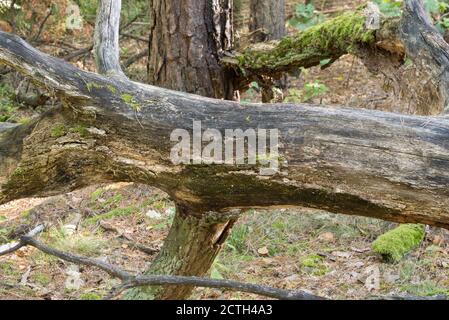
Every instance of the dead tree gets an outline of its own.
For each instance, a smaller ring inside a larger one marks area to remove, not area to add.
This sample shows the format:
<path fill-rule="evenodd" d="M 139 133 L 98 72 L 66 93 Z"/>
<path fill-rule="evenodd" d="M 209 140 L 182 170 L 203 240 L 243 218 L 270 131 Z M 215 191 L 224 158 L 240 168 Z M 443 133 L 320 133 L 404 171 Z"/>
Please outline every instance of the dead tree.
<path fill-rule="evenodd" d="M 39 52 L 17 36 L 0 32 L 0 62 L 21 72 L 42 87 L 59 97 L 63 105 L 53 109 L 28 124 L 19 125 L 0 123 L 0 204 L 23 197 L 59 194 L 97 183 L 122 181 L 148 184 L 166 191 L 176 203 L 177 215 L 164 246 L 146 274 L 202 275 L 208 270 L 241 209 L 260 207 L 310 207 L 336 213 L 365 216 L 399 222 L 414 222 L 449 228 L 449 118 L 445 116 L 411 116 L 367 110 L 306 105 L 278 104 L 255 105 L 212 99 L 133 82 L 123 75 L 118 62 L 118 23 L 120 0 L 102 0 L 95 35 L 95 49 L 98 74 L 83 71 L 63 61 Z M 346 28 L 336 29 L 328 22 L 292 37 L 285 38 L 269 49 L 250 49 L 237 56 L 222 60 L 223 65 L 239 71 L 241 86 L 258 74 L 272 74 L 303 65 L 307 67 L 324 58 L 336 59 L 340 55 L 356 48 L 368 56 L 371 51 L 397 62 L 404 51 L 419 65 L 425 65 L 435 77 L 443 101 L 447 100 L 447 88 L 449 47 L 427 19 L 420 0 L 407 0 L 402 19 L 384 22 L 379 28 L 367 28 L 372 15 L 358 11 L 333 20 Z M 173 164 L 170 155 L 173 143 L 169 138 L 174 129 L 192 130 L 192 120 L 201 121 L 203 128 L 214 128 L 224 135 L 225 129 L 279 129 L 279 166 L 278 172 L 270 176 L 261 175 L 261 164 Z M 130 298 L 185 298 L 190 292 L 192 287 L 169 287 L 163 290 L 133 291 Z M 309 42 L 312 33 L 321 35 L 315 42 Z M 328 42 L 318 42 L 325 37 Z"/>

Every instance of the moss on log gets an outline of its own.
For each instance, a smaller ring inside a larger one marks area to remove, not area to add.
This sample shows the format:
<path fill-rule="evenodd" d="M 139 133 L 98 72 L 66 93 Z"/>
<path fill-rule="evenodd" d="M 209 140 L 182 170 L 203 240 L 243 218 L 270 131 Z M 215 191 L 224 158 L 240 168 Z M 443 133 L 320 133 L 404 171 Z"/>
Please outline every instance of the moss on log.
<path fill-rule="evenodd" d="M 424 226 L 420 224 L 404 224 L 380 236 L 373 242 L 372 247 L 373 251 L 381 255 L 386 261 L 393 262 L 397 262 L 414 249 L 423 241 L 425 234 Z"/>
<path fill-rule="evenodd" d="M 241 53 L 231 57 L 222 58 L 222 63 L 233 69 L 242 78 L 251 78 L 251 75 L 272 75 L 302 67 L 308 68 L 320 64 L 321 60 L 329 59 L 333 61 L 343 55 L 354 51 L 357 47 L 373 45 L 376 39 L 376 30 L 366 28 L 367 15 L 363 9 L 345 13 L 335 18 L 309 28 L 294 35 L 285 37 L 278 41 L 274 41 L 257 44 L 249 47 Z"/>

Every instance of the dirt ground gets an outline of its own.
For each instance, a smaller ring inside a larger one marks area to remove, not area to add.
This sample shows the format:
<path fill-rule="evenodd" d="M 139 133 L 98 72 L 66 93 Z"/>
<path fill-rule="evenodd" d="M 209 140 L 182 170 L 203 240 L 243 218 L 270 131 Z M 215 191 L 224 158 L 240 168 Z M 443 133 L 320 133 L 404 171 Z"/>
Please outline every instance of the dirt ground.
<path fill-rule="evenodd" d="M 370 245 L 376 237 L 395 225 L 390 223 L 366 218 L 341 216 L 306 209 L 296 210 L 289 209 L 269 211 L 249 210 L 238 222 L 211 271 L 212 278 L 223 278 L 264 284 L 287 289 L 302 289 L 331 298 L 340 299 L 362 299 L 391 294 L 432 295 L 449 293 L 449 232 L 439 229 L 429 229 L 425 240 L 419 248 L 397 264 L 388 264 L 370 250 Z M 142 271 L 153 259 L 162 245 L 174 214 L 174 206 L 165 194 L 147 186 L 131 184 L 116 184 L 91 187 L 65 195 L 44 199 L 26 199 L 0 206 L 0 239 L 5 242 L 11 231 L 43 222 L 49 227 L 39 240 L 59 249 L 91 257 L 99 258 L 135 273 Z M 26 247 L 10 255 L 0 257 L 0 299 L 101 299 L 117 281 L 101 271 L 88 267 L 77 268 L 69 263 L 48 256 L 32 248 Z M 259 297 L 253 295 L 222 290 L 197 288 L 192 298 L 201 299 L 254 299 Z M 136 247 L 137 243 L 146 248 L 145 252 Z"/>

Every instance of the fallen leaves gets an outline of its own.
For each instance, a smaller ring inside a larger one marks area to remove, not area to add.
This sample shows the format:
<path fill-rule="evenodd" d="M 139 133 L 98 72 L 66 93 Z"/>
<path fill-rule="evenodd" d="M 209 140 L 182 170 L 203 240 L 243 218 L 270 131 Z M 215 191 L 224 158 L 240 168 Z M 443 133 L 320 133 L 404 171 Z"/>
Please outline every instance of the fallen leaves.
<path fill-rule="evenodd" d="M 365 281 L 365 288 L 369 291 L 378 291 L 380 288 L 380 270 L 378 266 L 377 265 L 373 265 L 368 267 L 365 269 L 365 274 L 369 274 Z"/>
<path fill-rule="evenodd" d="M 333 233 L 329 232 L 325 232 L 325 233 L 320 234 L 317 239 L 320 241 L 325 242 L 331 242 L 335 241 L 335 237 Z"/>

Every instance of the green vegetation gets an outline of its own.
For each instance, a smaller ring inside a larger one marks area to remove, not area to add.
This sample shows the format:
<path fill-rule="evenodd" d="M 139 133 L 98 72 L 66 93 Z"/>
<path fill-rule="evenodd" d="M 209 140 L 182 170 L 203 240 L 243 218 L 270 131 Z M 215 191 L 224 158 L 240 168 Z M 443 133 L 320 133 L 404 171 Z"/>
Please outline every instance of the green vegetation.
<path fill-rule="evenodd" d="M 226 245 L 230 248 L 236 253 L 237 253 L 241 254 L 246 253 L 247 248 L 246 244 L 246 240 L 249 230 L 248 226 L 246 225 L 238 225 L 232 230 L 230 235 L 226 243 Z"/>
<path fill-rule="evenodd" d="M 307 256 L 300 261 L 300 266 L 302 270 L 315 276 L 320 276 L 324 275 L 328 272 L 328 268 L 324 265 L 324 261 L 323 257 L 320 256 L 315 254 L 310 254 L 312 255 Z"/>
<path fill-rule="evenodd" d="M 372 244 L 372 250 L 377 253 L 382 255 L 385 260 L 391 262 L 398 262 L 407 254 L 414 249 L 423 241 L 425 234 L 423 225 L 411 224 L 404 224 L 378 237 Z"/>
<path fill-rule="evenodd" d="M 42 286 L 47 286 L 51 283 L 52 279 L 53 278 L 49 275 L 45 273 L 37 271 L 34 271 L 31 275 L 31 280 L 36 282 Z"/>
<path fill-rule="evenodd" d="M 318 80 L 312 82 L 306 83 L 302 89 L 298 89 L 294 88 L 289 89 L 289 94 L 285 97 L 284 102 L 297 103 L 308 102 L 315 98 L 321 97 L 328 92 L 329 88 Z"/>
<path fill-rule="evenodd" d="M 50 134 L 52 138 L 59 138 L 67 134 L 68 132 L 67 128 L 62 124 L 57 124 L 51 128 Z"/>
<path fill-rule="evenodd" d="M 122 94 L 121 97 L 122 100 L 132 109 L 137 112 L 138 112 L 142 109 L 141 108 L 140 104 L 136 101 L 132 95 L 128 94 Z"/>
<path fill-rule="evenodd" d="M 426 280 L 418 283 L 411 283 L 405 284 L 401 286 L 401 289 L 411 295 L 418 296 L 424 296 L 449 295 L 449 289 L 445 288 L 430 280 Z"/>
<path fill-rule="evenodd" d="M 143 0 L 136 0 L 134 1 L 123 1 L 122 5 L 121 20 L 125 25 L 127 21 L 134 20 L 136 17 L 141 16 L 147 11 L 148 5 L 147 1 Z M 91 23 L 95 23 L 96 13 L 98 4 L 98 0 L 75 0 L 75 2 L 80 8 L 81 14 L 85 20 Z"/>
<path fill-rule="evenodd" d="M 16 110 L 22 105 L 15 103 L 15 95 L 13 89 L 8 85 L 4 83 L 0 83 L 0 122 L 15 122 L 14 117 Z"/>
<path fill-rule="evenodd" d="M 427 12 L 432 18 L 436 27 L 443 33 L 445 30 L 449 29 L 449 19 L 447 16 L 449 9 L 449 5 L 447 1 L 433 0 L 424 0 L 424 5 Z M 401 9 L 403 2 L 402 0 L 374 0 L 383 14 L 388 17 L 394 17 L 399 16 L 403 13 Z"/>
<path fill-rule="evenodd" d="M 65 232 L 63 228 L 52 227 L 46 236 L 48 244 L 58 249 L 64 251 L 75 253 L 82 255 L 89 256 L 96 256 L 101 253 L 101 249 L 106 246 L 106 241 L 100 238 L 89 235 L 85 235 L 80 233 L 70 235 Z"/>
<path fill-rule="evenodd" d="M 78 133 L 80 136 L 84 138 L 88 136 L 89 135 L 89 131 L 87 129 L 84 125 L 78 125 L 75 127 L 70 129 L 70 132 Z"/>
<path fill-rule="evenodd" d="M 289 25 L 299 30 L 303 30 L 307 28 L 315 25 L 324 21 L 325 17 L 320 13 L 316 11 L 313 4 L 309 3 L 310 4 L 297 4 L 294 11 L 293 16 L 288 22 Z"/>
<path fill-rule="evenodd" d="M 370 30 L 365 30 L 365 18 L 362 12 L 359 10 L 352 12 L 347 12 L 337 17 L 308 28 L 292 36 L 285 37 L 277 43 L 275 47 L 269 46 L 266 48 L 250 48 L 238 57 L 240 70 L 254 70 L 270 68 L 280 68 L 293 65 L 310 65 L 319 64 L 324 58 L 335 57 L 352 52 L 355 46 L 362 44 L 371 44 L 374 40 L 374 31 Z"/>
<path fill-rule="evenodd" d="M 90 292 L 86 292 L 86 293 L 81 294 L 79 298 L 81 299 L 79 300 L 100 300 L 103 298 L 98 294 Z"/>
<path fill-rule="evenodd" d="M 19 275 L 19 273 L 18 271 L 12 262 L 6 261 L 2 262 L 0 262 L 0 274 L 4 276 L 14 277 L 15 276 Z"/>
<path fill-rule="evenodd" d="M 91 195 L 91 202 L 94 202 L 103 195 L 106 191 L 104 188 L 98 188 L 98 189 L 94 191 Z"/>
<path fill-rule="evenodd" d="M 106 213 L 94 216 L 94 217 L 89 218 L 84 221 L 85 224 L 94 224 L 99 221 L 101 220 L 105 220 L 110 219 L 117 217 L 121 217 L 130 215 L 136 212 L 137 211 L 136 207 L 130 206 L 132 207 L 118 208 L 114 209 Z"/>

